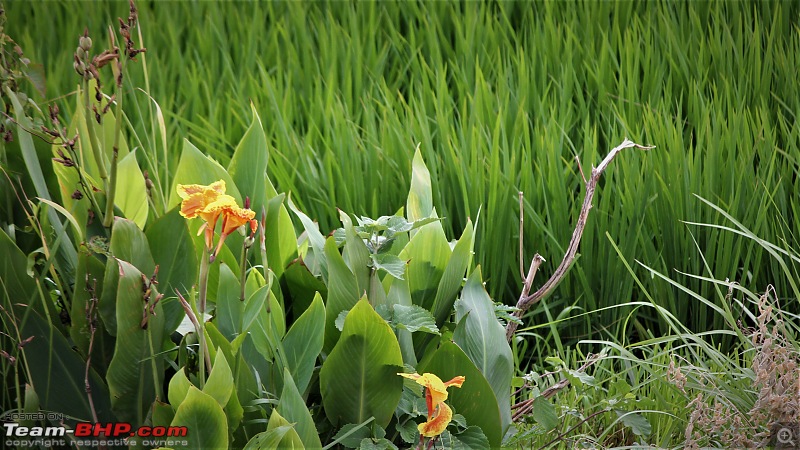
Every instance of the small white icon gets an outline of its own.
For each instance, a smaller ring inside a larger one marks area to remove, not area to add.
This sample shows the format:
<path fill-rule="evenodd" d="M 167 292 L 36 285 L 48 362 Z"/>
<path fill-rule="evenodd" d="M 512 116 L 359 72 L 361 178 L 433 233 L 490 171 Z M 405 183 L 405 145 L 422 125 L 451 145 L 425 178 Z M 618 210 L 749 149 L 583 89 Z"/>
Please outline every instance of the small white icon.
<path fill-rule="evenodd" d="M 779 444 L 795 447 L 795 443 L 793 439 L 793 433 L 791 429 L 783 427 L 785 428 L 780 428 L 777 432 L 776 437 Z"/>

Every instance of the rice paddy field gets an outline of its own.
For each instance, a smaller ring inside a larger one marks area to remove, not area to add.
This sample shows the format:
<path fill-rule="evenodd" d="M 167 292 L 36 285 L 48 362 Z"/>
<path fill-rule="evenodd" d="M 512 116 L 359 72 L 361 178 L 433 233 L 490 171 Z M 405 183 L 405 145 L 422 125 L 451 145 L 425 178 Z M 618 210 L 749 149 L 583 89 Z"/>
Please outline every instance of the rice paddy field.
<path fill-rule="evenodd" d="M 513 356 L 512 423 L 501 442 L 505 448 L 657 448 L 748 447 L 775 439 L 776 425 L 800 422 L 800 382 L 797 378 L 800 282 L 800 125 L 800 4 L 791 2 L 295 2 L 139 1 L 135 40 L 148 50 L 126 66 L 123 136 L 154 184 L 154 209 L 166 211 L 186 140 L 226 168 L 257 112 L 268 148 L 267 173 L 277 192 L 289 194 L 294 205 L 317 223 L 323 237 L 342 226 L 339 210 L 372 218 L 393 215 L 407 204 L 416 148 L 430 171 L 432 202 L 448 240 L 475 224 L 470 269 L 479 266 L 487 293 L 497 304 L 516 305 L 532 256 L 538 252 L 548 261 L 539 268 L 533 289 L 547 281 L 566 252 L 583 200 L 585 175 L 626 137 L 653 150 L 623 150 L 602 175 L 574 265 L 552 294 L 528 311 L 510 344 Z M 22 85 L 42 110 L 56 103 L 66 118 L 80 110 L 72 55 L 86 27 L 97 46 L 107 46 L 109 25 L 128 13 L 127 2 L 6 0 L 4 30 L 44 72 L 43 93 Z M 46 144 L 35 142 L 47 178 L 53 176 Z M 37 248 L 20 228 L 16 244 L 27 254 Z M 4 199 L 0 215 L 20 218 L 19 207 Z M 14 147 L 7 147 L 6 167 L 14 173 Z M 4 410 L 16 404 L 15 394 L 5 394 Z M 320 431 L 323 444 L 344 442 Z M 295 218 L 297 236 L 307 229 Z M 34 191 L 23 172 L 20 183 Z"/>

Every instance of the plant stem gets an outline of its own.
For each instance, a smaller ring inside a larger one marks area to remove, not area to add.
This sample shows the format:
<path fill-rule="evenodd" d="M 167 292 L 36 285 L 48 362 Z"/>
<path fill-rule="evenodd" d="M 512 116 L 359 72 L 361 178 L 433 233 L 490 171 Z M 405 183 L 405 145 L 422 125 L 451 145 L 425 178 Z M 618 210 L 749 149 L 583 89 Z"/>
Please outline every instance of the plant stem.
<path fill-rule="evenodd" d="M 243 242 L 242 246 L 240 262 L 240 301 L 244 301 L 245 299 L 246 270 L 247 256 L 247 252 L 248 248 L 245 242 Z"/>
<path fill-rule="evenodd" d="M 155 401 L 160 401 L 162 397 L 160 384 L 158 381 L 158 372 L 156 360 L 156 353 L 153 346 L 152 327 L 148 325 L 147 332 L 149 344 L 151 364 L 154 387 Z M 149 314 L 149 305 L 144 306 L 146 310 L 145 314 Z M 148 324 L 149 322 L 149 316 L 148 318 Z"/>
<path fill-rule="evenodd" d="M 98 423 L 98 418 L 93 400 L 91 386 L 89 377 L 90 373 L 92 354 L 96 331 L 96 328 L 93 324 L 97 300 L 93 290 L 92 297 L 88 301 L 88 306 L 87 319 L 90 332 L 90 338 L 85 369 L 84 385 L 93 419 L 94 423 Z"/>
<path fill-rule="evenodd" d="M 106 228 L 110 227 L 113 222 L 114 212 L 114 203 L 116 191 L 119 144 L 121 132 L 122 119 L 123 87 L 121 82 L 117 83 L 116 96 L 115 126 L 114 133 L 114 141 L 112 149 L 112 156 L 109 181 L 108 185 L 107 194 L 106 210 L 103 224 Z M 115 75 L 119 81 L 124 73 L 126 56 L 123 50 L 120 58 L 119 69 L 120 73 Z"/>
<path fill-rule="evenodd" d="M 199 275 L 199 293 L 198 310 L 201 315 L 205 313 L 206 309 L 207 290 L 209 267 L 209 250 L 204 245 L 203 255 L 202 253 Z"/>

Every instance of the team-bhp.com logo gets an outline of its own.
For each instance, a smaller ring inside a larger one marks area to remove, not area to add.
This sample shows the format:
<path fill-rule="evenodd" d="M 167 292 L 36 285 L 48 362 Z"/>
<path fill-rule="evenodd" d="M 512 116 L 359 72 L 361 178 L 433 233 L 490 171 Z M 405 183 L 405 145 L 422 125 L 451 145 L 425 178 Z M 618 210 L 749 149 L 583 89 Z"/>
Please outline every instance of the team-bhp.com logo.
<path fill-rule="evenodd" d="M 15 422 L 4 422 L 3 427 L 6 447 L 18 447 L 43 446 L 47 447 L 72 445 L 92 447 L 107 446 L 131 446 L 156 447 L 188 445 L 187 441 L 180 439 L 187 436 L 188 431 L 187 427 L 179 426 L 143 426 L 133 429 L 130 423 L 122 422 L 100 423 L 93 423 L 79 422 L 71 429 L 64 426 L 22 426 Z"/>

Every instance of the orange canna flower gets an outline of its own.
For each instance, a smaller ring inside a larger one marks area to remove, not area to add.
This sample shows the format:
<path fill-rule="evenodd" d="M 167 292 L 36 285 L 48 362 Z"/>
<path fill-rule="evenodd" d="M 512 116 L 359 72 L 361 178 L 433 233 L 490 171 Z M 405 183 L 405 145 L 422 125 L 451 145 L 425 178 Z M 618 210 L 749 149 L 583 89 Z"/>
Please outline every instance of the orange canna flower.
<path fill-rule="evenodd" d="M 447 387 L 454 386 L 460 388 L 465 380 L 464 376 L 458 376 L 446 382 L 444 382 L 434 374 L 426 373 L 422 375 L 417 374 L 397 373 L 399 375 L 412 380 L 425 387 L 426 404 L 428 411 L 427 421 L 417 426 L 421 435 L 427 437 L 433 437 L 437 436 L 443 432 L 449 424 L 452 419 L 452 410 L 443 402 L 448 398 Z"/>
<path fill-rule="evenodd" d="M 235 202 L 231 205 L 225 205 L 223 212 L 224 216 L 223 218 L 221 236 L 219 241 L 217 247 L 211 257 L 212 262 L 220 250 L 227 236 L 234 231 L 243 225 L 250 224 L 252 228 L 251 220 L 255 217 L 255 212 L 246 208 L 240 208 Z"/>
<path fill-rule="evenodd" d="M 190 185 L 177 185 L 177 191 L 182 200 L 180 214 L 186 218 L 191 219 L 197 217 L 209 204 L 214 202 L 221 195 L 225 194 L 226 186 L 224 180 L 220 180 L 208 186 L 194 184 Z"/>
<path fill-rule="evenodd" d="M 210 251 L 213 247 L 214 230 L 219 217 L 223 216 L 221 238 L 211 257 L 212 262 L 221 248 L 226 237 L 236 229 L 250 221 L 255 215 L 254 211 L 246 208 L 240 208 L 232 196 L 225 194 L 226 186 L 224 180 L 219 180 L 207 186 L 194 184 L 190 185 L 177 185 L 177 191 L 182 200 L 180 214 L 187 219 L 199 217 L 205 221 L 199 232 L 205 232 L 205 245 Z"/>

